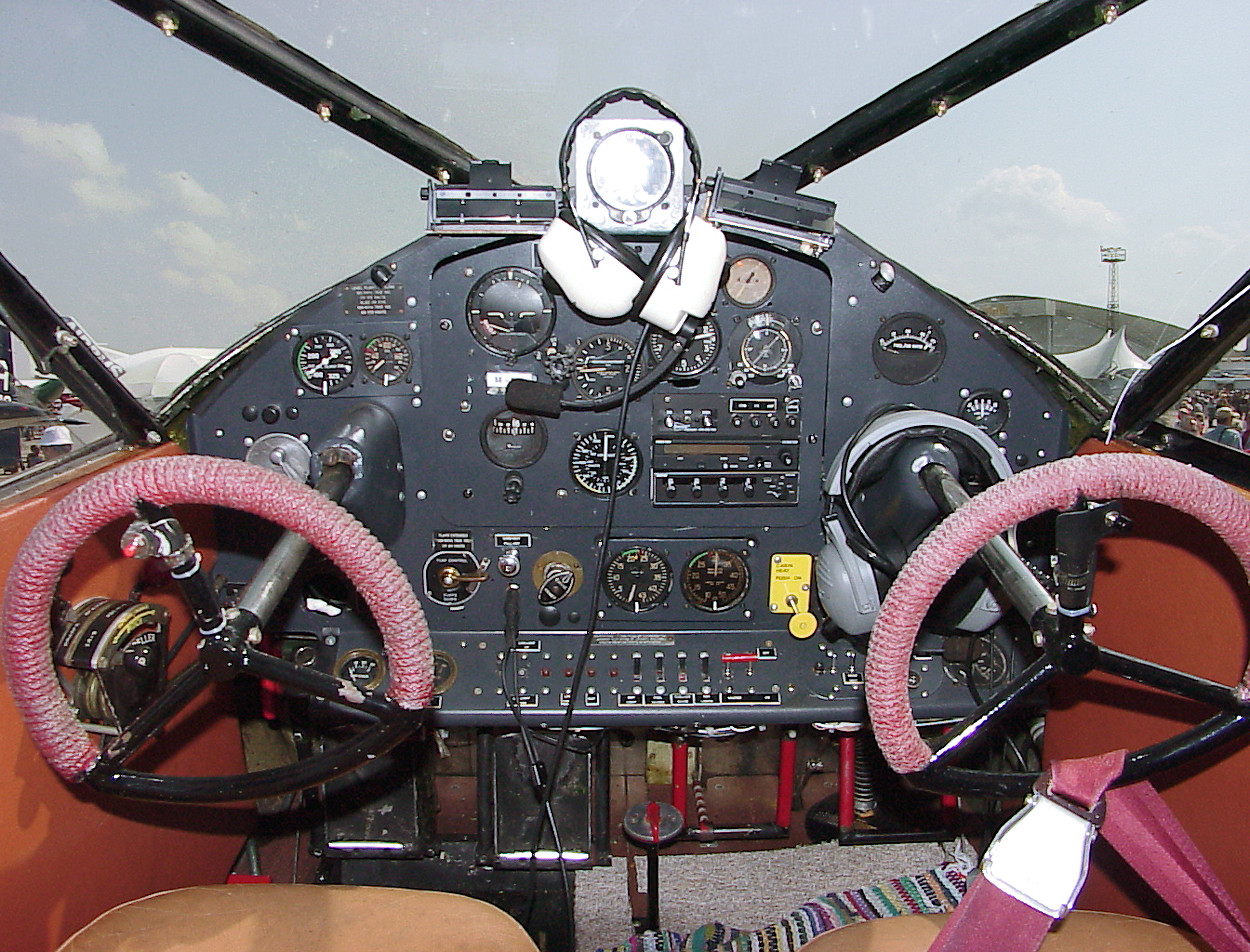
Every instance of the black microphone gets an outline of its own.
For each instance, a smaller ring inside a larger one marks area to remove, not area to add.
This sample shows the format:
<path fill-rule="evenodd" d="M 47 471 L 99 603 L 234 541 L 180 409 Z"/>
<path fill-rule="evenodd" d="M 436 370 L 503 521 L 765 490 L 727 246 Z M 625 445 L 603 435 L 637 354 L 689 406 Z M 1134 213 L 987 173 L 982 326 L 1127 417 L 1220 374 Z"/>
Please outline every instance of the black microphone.
<path fill-rule="evenodd" d="M 505 401 L 508 408 L 516 411 L 554 419 L 559 417 L 561 413 L 562 388 L 553 384 L 545 384 L 522 378 L 514 378 L 508 383 L 505 393 Z"/>

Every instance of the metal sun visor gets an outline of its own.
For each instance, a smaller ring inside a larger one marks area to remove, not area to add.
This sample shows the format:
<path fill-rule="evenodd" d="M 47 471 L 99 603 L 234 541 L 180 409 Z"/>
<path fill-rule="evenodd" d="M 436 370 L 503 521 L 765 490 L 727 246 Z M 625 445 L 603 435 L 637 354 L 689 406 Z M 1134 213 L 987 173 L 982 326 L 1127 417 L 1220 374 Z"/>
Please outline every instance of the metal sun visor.
<path fill-rule="evenodd" d="M 836 232 L 834 216 L 836 205 L 830 201 L 797 195 L 802 170 L 786 163 L 763 162 L 754 181 L 731 179 L 718 171 L 713 183 L 708 219 L 725 230 L 764 238 L 813 257 L 820 257 L 833 246 Z"/>

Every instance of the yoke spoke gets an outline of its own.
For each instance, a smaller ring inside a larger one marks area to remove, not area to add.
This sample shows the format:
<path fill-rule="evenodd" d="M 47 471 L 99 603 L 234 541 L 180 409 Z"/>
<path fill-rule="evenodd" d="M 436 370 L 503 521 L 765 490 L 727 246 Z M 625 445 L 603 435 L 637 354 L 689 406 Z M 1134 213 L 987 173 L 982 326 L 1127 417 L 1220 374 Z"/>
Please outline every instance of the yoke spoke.
<path fill-rule="evenodd" d="M 1030 697 L 1057 674 L 1060 669 L 1054 658 L 1047 654 L 1036 660 L 1007 685 L 939 738 L 930 761 L 931 766 L 943 766 L 960 759 L 989 736 L 988 728 Z"/>
<path fill-rule="evenodd" d="M 1239 697 L 1231 687 L 1152 662 L 1109 649 L 1100 647 L 1096 667 L 1104 672 L 1138 683 L 1165 691 L 1174 695 L 1208 705 L 1222 711 L 1237 714 L 1250 713 L 1250 705 Z"/>
<path fill-rule="evenodd" d="M 187 707 L 211 680 L 206 670 L 196 662 L 180 672 L 120 735 L 104 745 L 101 760 L 113 764 L 123 764 L 145 743 L 165 726 L 174 716 Z"/>

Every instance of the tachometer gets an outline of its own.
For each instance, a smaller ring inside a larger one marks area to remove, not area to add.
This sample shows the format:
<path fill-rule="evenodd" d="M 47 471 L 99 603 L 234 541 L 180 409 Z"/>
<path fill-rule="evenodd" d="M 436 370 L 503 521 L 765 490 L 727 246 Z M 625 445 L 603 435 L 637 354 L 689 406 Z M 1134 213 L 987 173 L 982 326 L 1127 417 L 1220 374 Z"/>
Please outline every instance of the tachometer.
<path fill-rule="evenodd" d="M 613 556 L 605 568 L 603 582 L 605 591 L 616 604 L 636 613 L 645 612 L 661 604 L 667 597 L 671 589 L 672 571 L 668 562 L 662 554 L 650 546 L 640 545 L 625 549 Z"/>
<path fill-rule="evenodd" d="M 750 574 L 746 561 L 740 553 L 726 548 L 710 548 L 691 557 L 684 566 L 681 575 L 681 592 L 688 602 L 697 609 L 708 612 L 723 612 L 736 606 L 745 598 L 750 582 Z"/>
<path fill-rule="evenodd" d="M 342 390 L 350 384 L 354 371 L 354 358 L 350 342 L 341 334 L 331 331 L 320 331 L 302 339 L 295 349 L 294 358 L 295 373 L 301 384 L 323 395 L 334 393 Z"/>
<path fill-rule="evenodd" d="M 469 328 L 475 339 L 491 352 L 504 356 L 517 356 L 532 352 L 542 345 L 550 335 L 555 321 L 554 303 L 539 277 L 532 272 L 521 268 L 502 268 L 487 273 L 471 289 L 466 302 L 466 312 Z"/>
<path fill-rule="evenodd" d="M 390 386 L 405 379 L 412 371 L 413 355 L 406 341 L 393 334 L 380 334 L 366 341 L 362 351 L 362 364 L 367 377 L 383 386 Z"/>
<path fill-rule="evenodd" d="M 613 430 L 601 429 L 582 434 L 575 442 L 570 454 L 569 464 L 570 472 L 578 486 L 594 495 L 607 496 L 611 493 L 613 464 L 617 456 L 616 435 Z M 638 445 L 627 433 L 623 439 L 619 454 L 620 460 L 617 471 L 616 492 L 625 492 L 637 482 L 641 469 L 641 456 Z"/>

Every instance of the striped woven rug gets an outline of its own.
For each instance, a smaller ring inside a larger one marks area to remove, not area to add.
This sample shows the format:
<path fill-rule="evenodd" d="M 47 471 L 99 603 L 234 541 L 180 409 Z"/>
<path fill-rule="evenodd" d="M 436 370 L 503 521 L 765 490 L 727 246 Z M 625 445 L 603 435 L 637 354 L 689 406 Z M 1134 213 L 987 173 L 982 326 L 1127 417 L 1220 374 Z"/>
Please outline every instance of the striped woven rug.
<path fill-rule="evenodd" d="M 759 930 L 743 931 L 718 923 L 710 923 L 689 934 L 664 931 L 633 936 L 626 944 L 614 948 L 609 952 L 792 952 L 820 933 L 859 921 L 900 915 L 950 912 L 959 902 L 967 888 L 966 866 L 958 863 L 948 863 L 924 873 L 891 879 L 868 887 L 831 893 L 810 900 L 778 922 Z"/>

